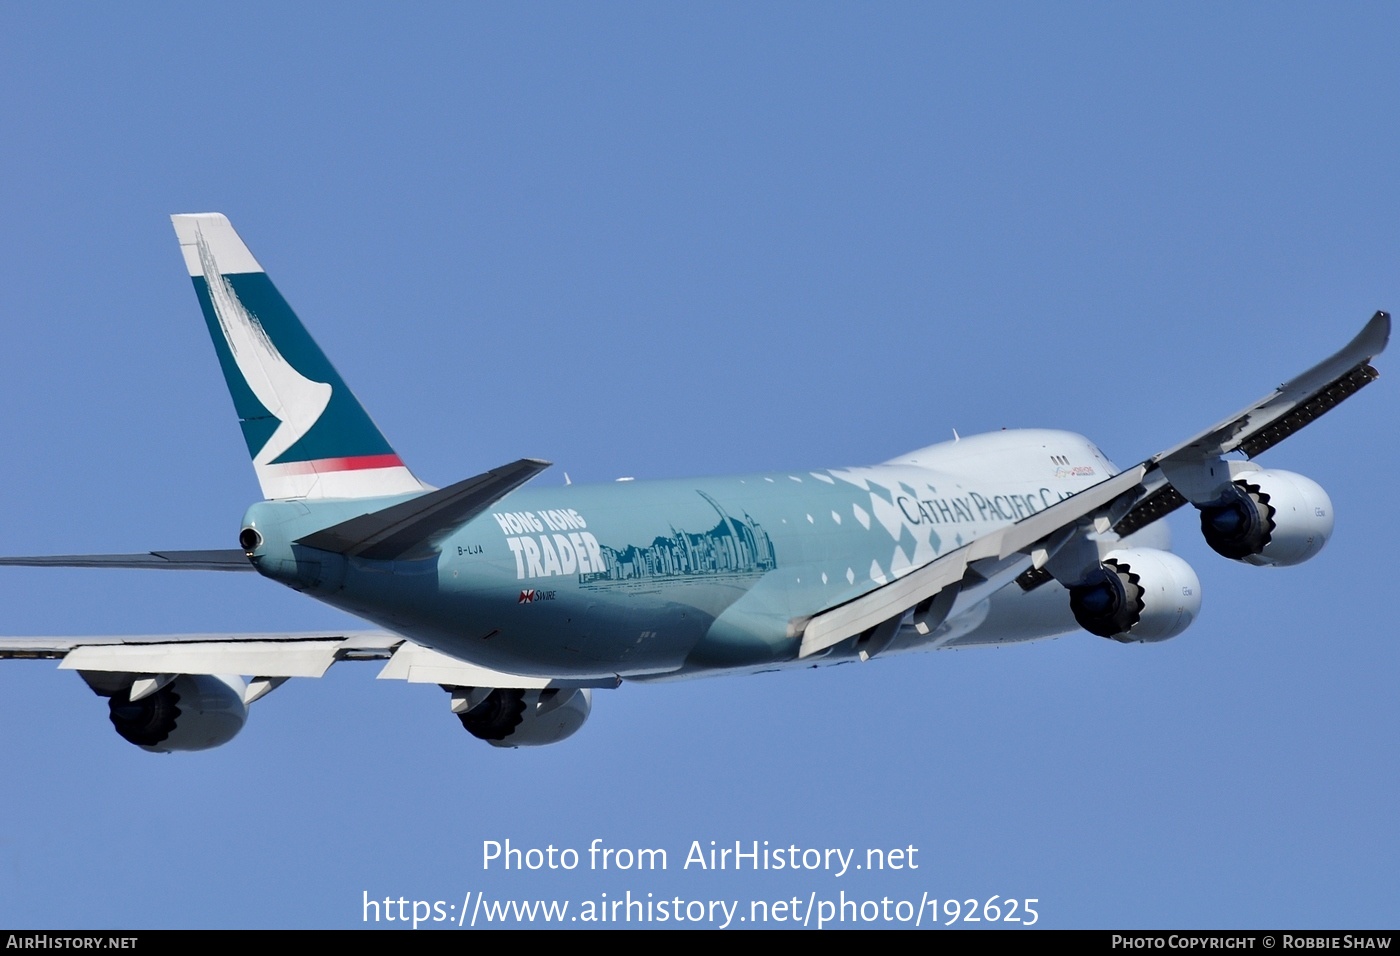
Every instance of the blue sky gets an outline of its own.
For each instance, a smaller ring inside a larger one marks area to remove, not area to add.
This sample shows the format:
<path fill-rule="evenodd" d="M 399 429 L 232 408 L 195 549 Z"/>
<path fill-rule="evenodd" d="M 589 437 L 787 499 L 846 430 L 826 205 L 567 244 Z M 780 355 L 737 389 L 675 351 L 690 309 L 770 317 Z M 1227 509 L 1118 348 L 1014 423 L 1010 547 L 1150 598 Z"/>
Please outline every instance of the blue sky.
<path fill-rule="evenodd" d="M 1400 308 L 1394 7 L 1386 5 L 535 5 L 9 5 L 0 10 L 1 391 L 11 423 L 0 551 L 26 553 L 229 547 L 257 487 L 168 222 L 171 212 L 226 212 L 405 460 L 438 485 L 528 454 L 558 463 L 541 481 L 596 481 L 873 463 L 960 432 L 1040 425 L 1081 430 L 1126 466 L 1220 419 L 1341 345 L 1378 308 Z M 560 747 L 501 753 L 466 736 L 437 689 L 376 684 L 374 665 L 339 665 L 322 681 L 291 682 L 258 704 L 239 739 L 205 755 L 149 756 L 113 735 L 103 702 L 49 662 L 0 667 L 0 926 L 355 927 L 364 896 L 456 901 L 469 892 L 578 900 L 625 893 L 707 898 L 1036 897 L 1043 927 L 1391 927 L 1396 925 L 1398 650 L 1392 620 L 1396 387 L 1385 355 L 1380 382 L 1262 459 L 1312 476 L 1332 494 L 1339 528 L 1324 553 L 1299 569 L 1262 570 L 1231 564 L 1206 550 L 1186 513 L 1173 520 L 1178 550 L 1200 573 L 1205 609 L 1190 631 L 1160 646 L 1121 646 L 1083 634 L 1017 648 L 948 652 L 807 672 L 600 692 L 587 727 Z M 346 627 L 348 618 L 256 577 L 6 569 L 0 584 L 5 634 L 145 633 Z M 699 873 L 678 866 L 692 840 L 818 847 L 918 847 L 920 869 L 881 874 Z M 667 873 L 484 873 L 483 840 L 523 846 L 667 848 Z"/>

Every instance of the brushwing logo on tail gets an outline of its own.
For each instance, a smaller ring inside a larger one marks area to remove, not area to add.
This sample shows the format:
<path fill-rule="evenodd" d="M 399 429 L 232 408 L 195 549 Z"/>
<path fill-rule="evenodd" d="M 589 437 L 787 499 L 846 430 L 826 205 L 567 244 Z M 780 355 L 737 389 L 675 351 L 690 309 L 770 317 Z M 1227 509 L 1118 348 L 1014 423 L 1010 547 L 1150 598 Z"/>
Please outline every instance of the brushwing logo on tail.
<path fill-rule="evenodd" d="M 197 245 L 204 278 L 217 320 L 239 371 L 256 398 L 280 424 L 253 459 L 255 465 L 269 464 L 304 436 L 319 420 L 329 404 L 333 390 L 330 384 L 311 380 L 302 375 L 283 357 L 257 317 L 243 306 L 231 284 L 219 271 L 202 233 L 197 231 Z"/>

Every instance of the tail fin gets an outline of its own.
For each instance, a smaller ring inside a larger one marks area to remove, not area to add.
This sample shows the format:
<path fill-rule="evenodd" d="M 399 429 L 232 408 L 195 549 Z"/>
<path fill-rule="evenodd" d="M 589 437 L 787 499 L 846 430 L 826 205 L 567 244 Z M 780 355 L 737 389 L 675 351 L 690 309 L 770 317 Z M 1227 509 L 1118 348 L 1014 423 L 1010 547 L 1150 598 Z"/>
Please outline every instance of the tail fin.
<path fill-rule="evenodd" d="M 239 419 L 264 496 L 269 499 L 371 497 L 418 492 L 426 489 L 402 463 L 222 213 L 172 215 L 172 221 Z"/>

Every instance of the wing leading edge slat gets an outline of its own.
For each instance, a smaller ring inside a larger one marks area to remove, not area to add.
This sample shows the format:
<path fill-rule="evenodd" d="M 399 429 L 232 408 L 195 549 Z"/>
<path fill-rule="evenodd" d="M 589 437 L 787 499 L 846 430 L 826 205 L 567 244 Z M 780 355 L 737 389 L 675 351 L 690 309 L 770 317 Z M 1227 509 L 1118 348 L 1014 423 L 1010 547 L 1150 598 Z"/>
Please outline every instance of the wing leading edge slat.
<path fill-rule="evenodd" d="M 1340 351 L 1280 386 L 1277 390 L 1209 429 L 1153 457 L 1150 462 L 1155 463 L 1170 458 L 1178 460 L 1207 459 L 1241 449 L 1253 457 L 1313 420 L 1374 379 L 1377 374 L 1367 363 L 1387 346 L 1391 328 L 1391 315 L 1382 311 L 1376 313 L 1359 334 Z"/>
<path fill-rule="evenodd" d="M 1148 460 L 1149 470 L 1141 499 L 1113 528 L 1120 536 L 1127 536 L 1186 504 L 1187 498 L 1165 481 L 1158 464 L 1164 461 L 1201 461 L 1238 451 L 1253 459 L 1303 428 L 1379 377 L 1369 361 L 1386 348 L 1391 330 L 1391 315 L 1380 310 L 1346 347 L 1225 421 Z"/>

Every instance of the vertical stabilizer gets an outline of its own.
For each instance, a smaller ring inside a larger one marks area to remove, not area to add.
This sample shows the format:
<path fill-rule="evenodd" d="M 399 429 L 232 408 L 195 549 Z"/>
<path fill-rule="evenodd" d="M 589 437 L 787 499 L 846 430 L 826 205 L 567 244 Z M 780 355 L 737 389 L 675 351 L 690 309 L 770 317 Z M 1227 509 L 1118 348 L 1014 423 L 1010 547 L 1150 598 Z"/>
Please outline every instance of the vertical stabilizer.
<path fill-rule="evenodd" d="M 174 215 L 172 220 L 265 497 L 269 499 L 308 498 L 355 498 L 403 494 L 426 490 L 397 456 L 222 213 Z"/>

